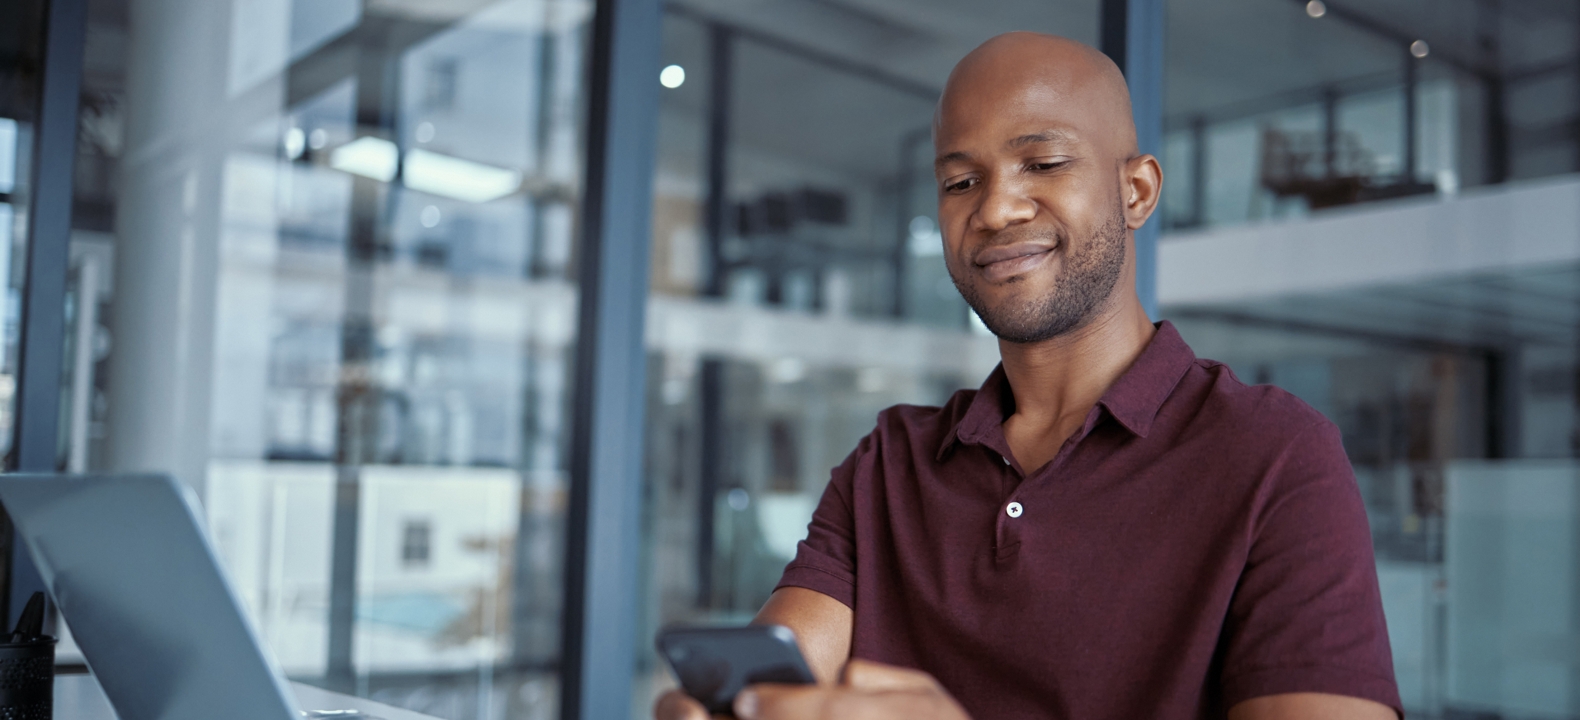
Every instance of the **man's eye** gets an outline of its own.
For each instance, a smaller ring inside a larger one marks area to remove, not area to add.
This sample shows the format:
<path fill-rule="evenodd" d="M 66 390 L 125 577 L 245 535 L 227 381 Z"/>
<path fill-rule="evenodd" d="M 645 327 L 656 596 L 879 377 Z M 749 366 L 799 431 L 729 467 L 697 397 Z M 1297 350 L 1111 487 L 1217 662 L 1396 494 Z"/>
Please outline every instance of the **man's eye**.
<path fill-rule="evenodd" d="M 968 178 L 945 185 L 945 191 L 950 192 L 963 192 L 976 184 L 976 178 Z"/>
<path fill-rule="evenodd" d="M 1033 171 L 1049 171 L 1057 169 L 1067 164 L 1067 161 L 1059 160 L 1061 161 L 1053 161 L 1034 163 L 1030 166 Z"/>

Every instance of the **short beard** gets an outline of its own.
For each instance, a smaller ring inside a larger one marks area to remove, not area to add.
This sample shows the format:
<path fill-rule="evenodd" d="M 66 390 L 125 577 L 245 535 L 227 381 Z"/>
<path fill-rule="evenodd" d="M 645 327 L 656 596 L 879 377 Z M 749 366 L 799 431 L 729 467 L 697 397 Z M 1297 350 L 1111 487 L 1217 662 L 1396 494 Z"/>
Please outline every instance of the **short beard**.
<path fill-rule="evenodd" d="M 951 278 L 966 301 L 992 333 L 1002 340 L 1020 344 L 1036 343 L 1066 334 L 1088 324 L 1110 297 L 1124 268 L 1126 256 L 1126 225 L 1122 206 L 1117 206 L 1110 218 L 1080 247 L 1084 248 L 1078 255 L 1071 253 L 1072 244 L 1065 243 L 1066 256 L 1052 294 L 1023 304 L 1006 307 L 988 307 L 978 288 L 951 273 Z"/>

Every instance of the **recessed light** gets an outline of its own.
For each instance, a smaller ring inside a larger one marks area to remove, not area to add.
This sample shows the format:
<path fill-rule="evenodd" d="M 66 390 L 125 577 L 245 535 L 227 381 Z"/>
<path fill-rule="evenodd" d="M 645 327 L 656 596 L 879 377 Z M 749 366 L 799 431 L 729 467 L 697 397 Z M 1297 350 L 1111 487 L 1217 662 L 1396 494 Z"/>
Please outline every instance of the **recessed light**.
<path fill-rule="evenodd" d="M 1423 40 L 1418 39 L 1411 43 L 1409 50 L 1412 55 L 1418 59 L 1427 57 L 1429 53 L 1429 45 Z"/>
<path fill-rule="evenodd" d="M 673 64 L 663 68 L 660 74 L 660 82 L 664 87 L 672 89 L 680 87 L 684 83 L 686 76 L 685 70 L 682 66 Z"/>
<path fill-rule="evenodd" d="M 1306 5 L 1306 13 L 1312 18 L 1321 18 L 1326 14 L 1327 10 L 1325 3 L 1321 0 L 1310 0 Z"/>

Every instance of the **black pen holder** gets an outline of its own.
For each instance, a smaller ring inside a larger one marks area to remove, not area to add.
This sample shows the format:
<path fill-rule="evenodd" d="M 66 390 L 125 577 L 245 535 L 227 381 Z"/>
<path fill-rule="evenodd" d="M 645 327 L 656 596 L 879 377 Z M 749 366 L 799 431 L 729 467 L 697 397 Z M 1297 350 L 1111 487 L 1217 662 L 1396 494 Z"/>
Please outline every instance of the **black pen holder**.
<path fill-rule="evenodd" d="M 51 720 L 56 639 L 46 636 L 34 641 L 13 643 L 0 643 L 0 720 Z"/>

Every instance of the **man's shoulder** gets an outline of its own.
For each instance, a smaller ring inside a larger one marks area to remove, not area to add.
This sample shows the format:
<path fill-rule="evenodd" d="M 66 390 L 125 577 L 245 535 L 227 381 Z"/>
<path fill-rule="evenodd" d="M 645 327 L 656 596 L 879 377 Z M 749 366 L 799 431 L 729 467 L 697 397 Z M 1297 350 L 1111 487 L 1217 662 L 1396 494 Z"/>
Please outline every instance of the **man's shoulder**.
<path fill-rule="evenodd" d="M 1195 406 L 1193 415 L 1215 431 L 1230 433 L 1238 441 L 1254 439 L 1264 443 L 1289 442 L 1309 432 L 1332 430 L 1335 426 L 1327 417 L 1295 394 L 1273 384 L 1249 384 L 1239 379 L 1228 365 L 1214 360 L 1197 359 L 1186 375 L 1184 384 L 1189 404 Z"/>
<path fill-rule="evenodd" d="M 903 446 L 924 443 L 935 447 L 944 441 L 964 417 L 978 391 L 972 388 L 957 390 L 941 405 L 896 404 L 880 411 L 870 439 L 891 446 L 898 445 L 895 441 L 904 439 Z"/>
<path fill-rule="evenodd" d="M 880 430 L 886 426 L 921 431 L 946 432 L 951 429 L 963 418 L 978 390 L 974 388 L 956 390 L 942 405 L 896 404 L 879 412 L 877 423 Z"/>
<path fill-rule="evenodd" d="M 1196 401 L 1175 411 L 1192 414 L 1181 435 L 1174 438 L 1174 447 L 1193 449 L 1187 455 L 1201 460 L 1215 478 L 1233 484 L 1237 478 L 1245 482 L 1242 495 L 1258 513 L 1274 504 L 1270 499 L 1321 485 L 1349 497 L 1354 487 L 1353 474 L 1338 426 L 1296 394 L 1271 384 L 1247 384 L 1236 377 L 1226 364 L 1200 359 L 1188 374 Z"/>

